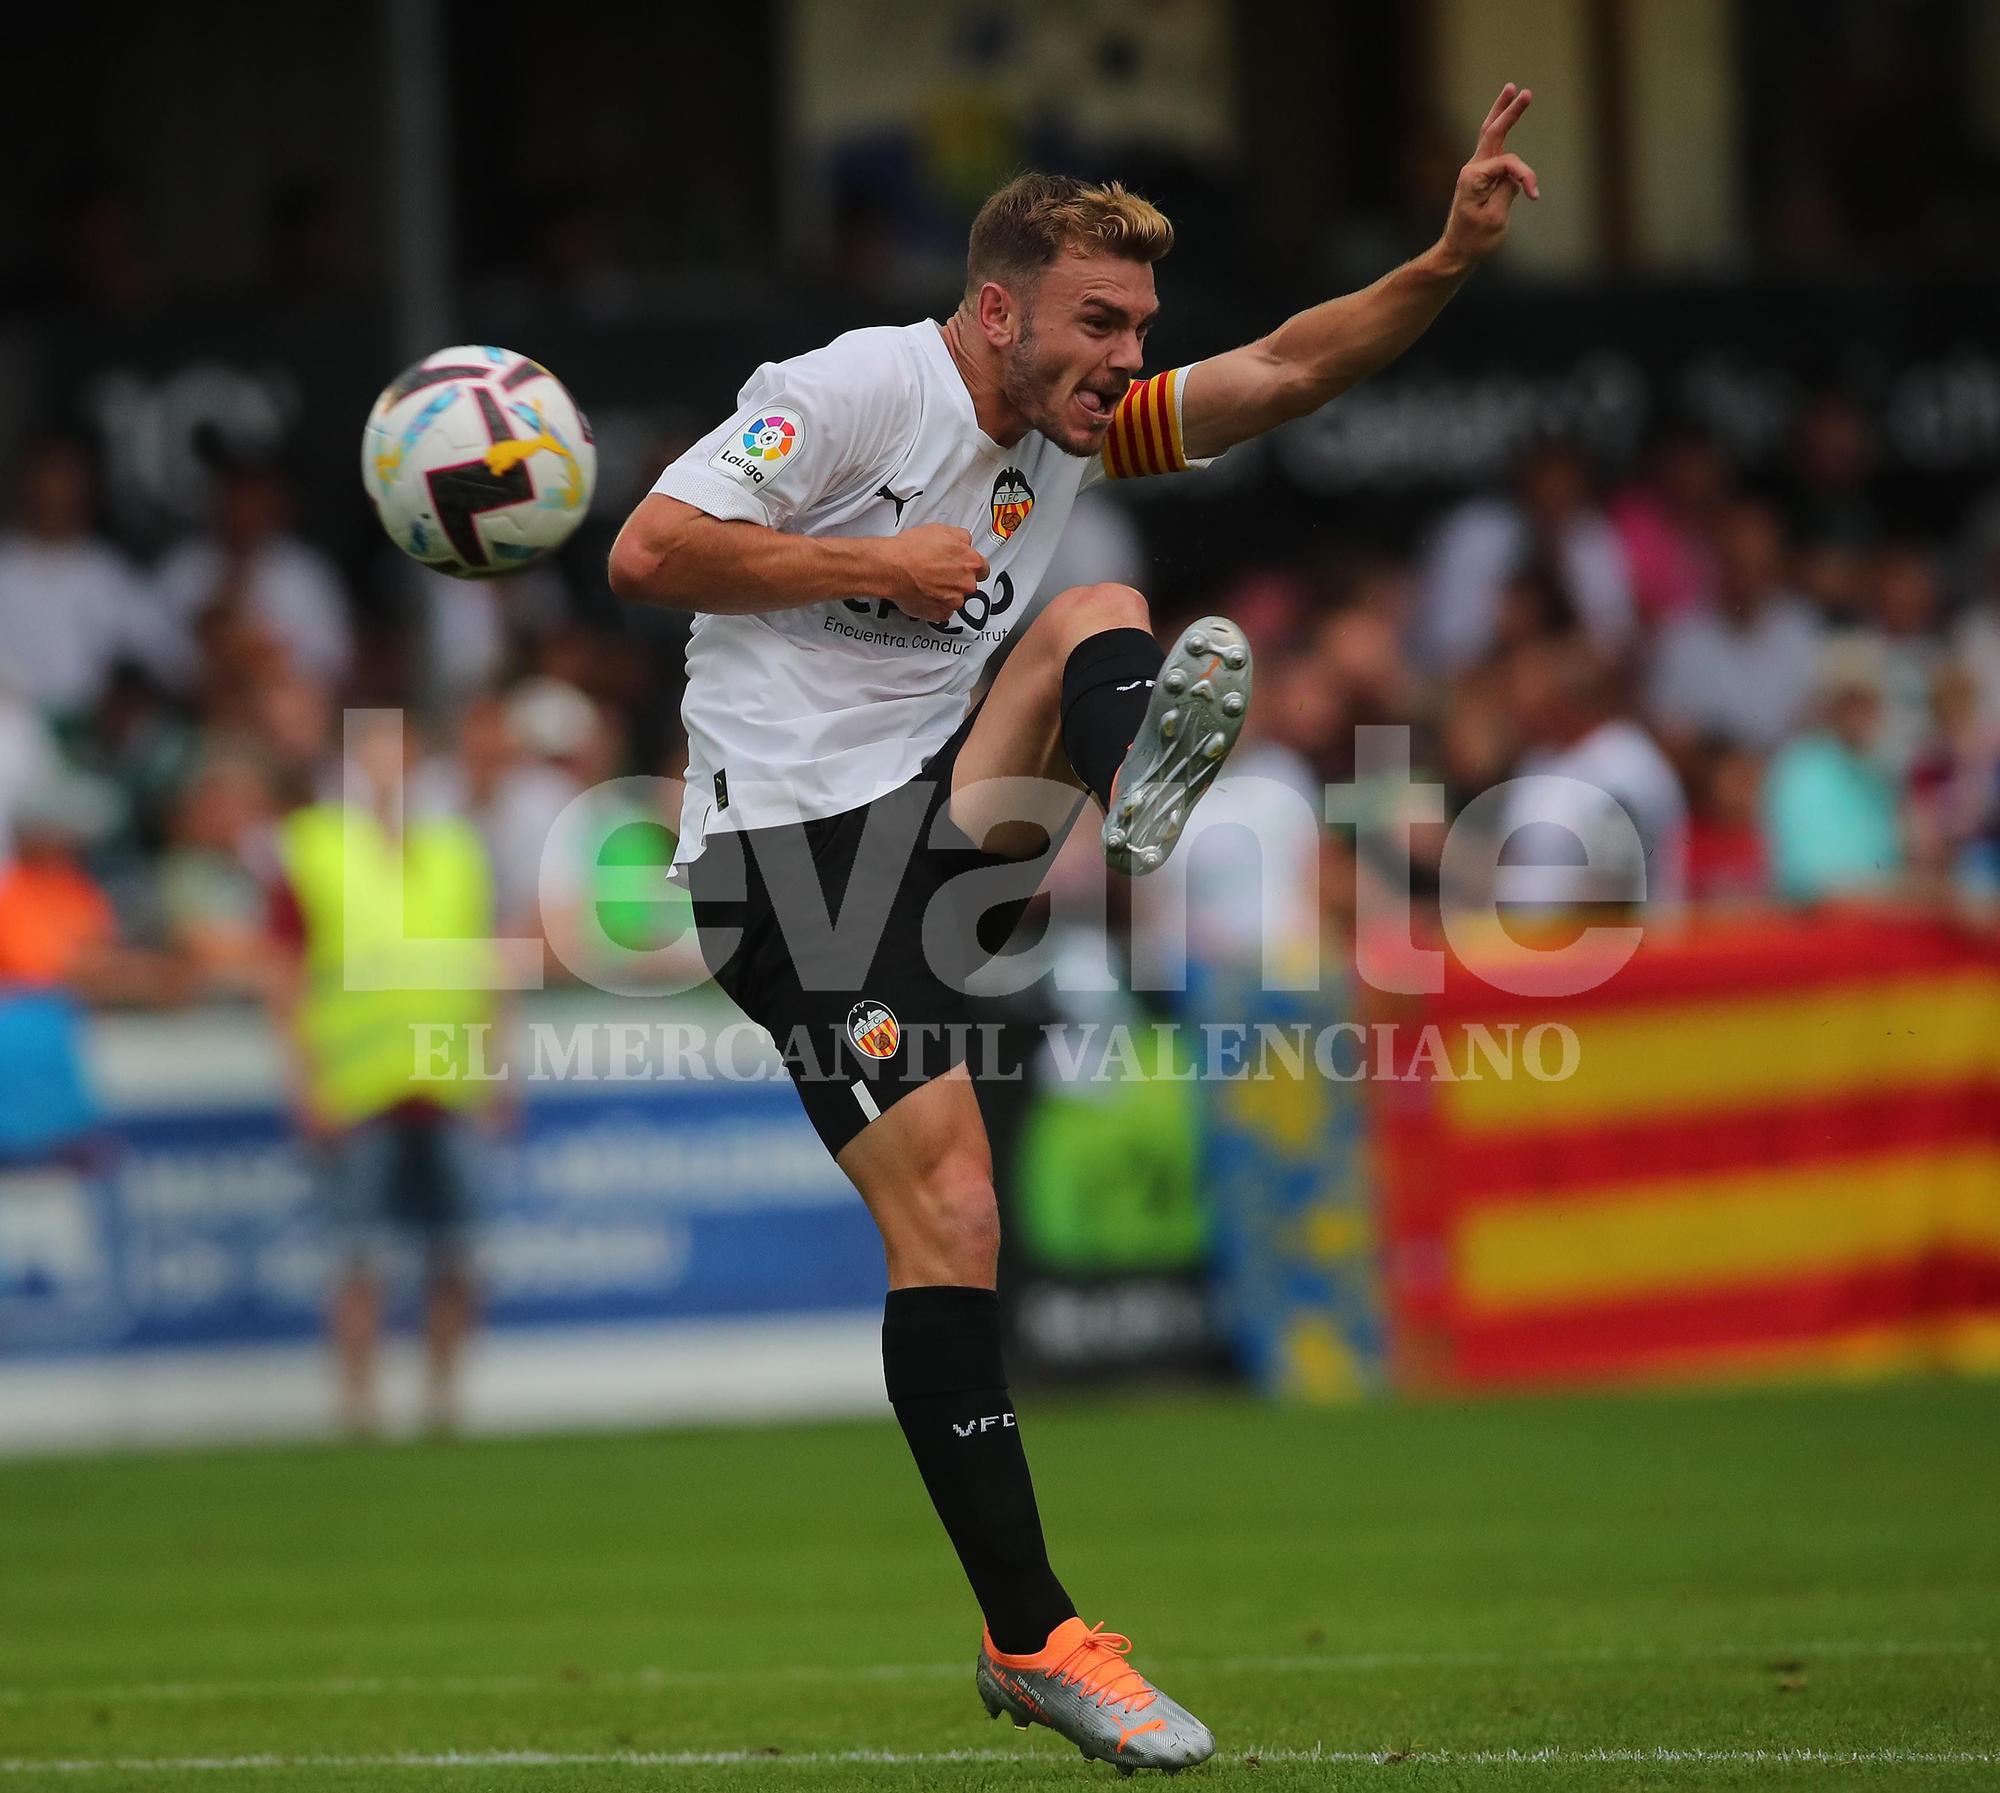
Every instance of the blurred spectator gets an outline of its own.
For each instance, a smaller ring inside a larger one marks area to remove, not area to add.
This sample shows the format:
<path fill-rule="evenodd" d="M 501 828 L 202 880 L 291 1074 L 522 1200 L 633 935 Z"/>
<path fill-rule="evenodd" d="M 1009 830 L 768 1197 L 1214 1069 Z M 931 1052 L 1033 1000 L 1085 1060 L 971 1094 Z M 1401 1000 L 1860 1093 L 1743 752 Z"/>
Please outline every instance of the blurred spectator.
<path fill-rule="evenodd" d="M 661 813 L 665 792 L 657 782 L 625 780 L 626 738 L 621 714 L 583 699 L 586 709 L 559 721 L 552 681 L 530 681 L 510 706 L 510 717 L 524 742 L 546 729 L 541 745 L 549 761 L 571 781 L 575 794 L 548 829 L 540 856 L 540 910 L 543 935 L 553 950 L 550 973 L 623 988 L 665 973 L 678 977 L 699 963 L 685 884 L 666 880 L 675 847 L 680 792 L 673 793 L 671 821 Z M 622 957 L 663 951 L 668 956 L 651 968 Z"/>
<path fill-rule="evenodd" d="M 1918 867 L 1953 883 L 1964 895 L 1986 901 L 2000 894 L 2000 733 L 1982 714 L 1977 681 L 1968 666 L 1942 664 L 1934 675 L 1931 698 L 1932 734 L 1911 768 L 1907 784 L 1911 858 Z"/>
<path fill-rule="evenodd" d="M 94 961 L 115 944 L 118 928 L 110 899 L 82 864 L 80 850 L 94 834 L 108 832 L 117 822 L 116 800 L 105 786 L 55 767 L 26 794 L 16 808 L 14 858 L 0 875 L 0 982 L 42 988 L 84 982 Z"/>
<path fill-rule="evenodd" d="M 1495 624 L 1486 656 L 1495 663 L 1504 663 L 1518 647 L 1575 631 L 1579 623 L 1569 594 L 1545 563 L 1535 563 L 1515 571 L 1502 585 Z"/>
<path fill-rule="evenodd" d="M 1630 639 L 1635 619 L 1632 581 L 1619 535 L 1593 498 L 1588 470 L 1577 450 L 1565 444 L 1547 442 L 1531 451 L 1519 469 L 1514 496 L 1472 498 L 1447 515 L 1430 546 L 1419 575 L 1415 647 L 1428 669 L 1449 674 L 1484 656 L 1497 643 L 1508 581 L 1532 567 L 1563 596 L 1565 607 L 1601 651 L 1616 656 Z"/>
<path fill-rule="evenodd" d="M 1437 758 L 1446 789 L 1448 813 L 1455 818 L 1482 792 L 1505 779 L 1518 751 L 1503 665 L 1488 664 L 1471 670 L 1450 683 L 1438 722 Z"/>
<path fill-rule="evenodd" d="M 521 660 L 526 645 L 554 633 L 565 619 L 569 597 L 561 572 L 546 563 L 504 577 L 475 581 L 450 577 L 405 561 L 398 573 L 409 581 L 421 621 L 425 708 L 431 712 L 452 713 L 481 691 L 500 683 Z"/>
<path fill-rule="evenodd" d="M 2000 506 L 1996 507 L 1996 526 L 1990 541 L 1980 542 L 1973 602 L 1960 616 L 1951 634 L 1951 657 L 1966 668 L 1975 681 L 1982 715 L 1988 723 L 2000 727 Z"/>
<path fill-rule="evenodd" d="M 280 805 L 289 806 L 332 794 L 337 782 L 333 763 L 335 710 L 332 695 L 324 683 L 286 669 L 242 694 L 245 700 L 230 719 L 234 728 L 218 727 L 216 733 L 234 738 L 268 768 Z"/>
<path fill-rule="evenodd" d="M 1879 537 L 1882 523 L 1873 489 L 1874 447 L 1869 424 L 1857 405 L 1841 393 L 1822 393 L 1804 406 L 1794 427 L 1790 463 L 1784 482 L 1785 511 L 1797 548 L 1794 570 L 1796 582 L 1830 622 L 1864 621 L 1867 599 L 1862 582 L 1863 556 Z"/>
<path fill-rule="evenodd" d="M 0 683 L 0 864 L 12 854 L 14 819 L 24 799 L 57 763 L 57 749 L 46 724 L 31 702 Z"/>
<path fill-rule="evenodd" d="M 1719 580 L 1714 536 L 1718 517 L 1729 491 L 1731 472 L 1712 438 L 1701 430 L 1683 427 L 1666 434 L 1650 451 L 1645 477 L 1622 493 L 1608 509 L 1631 571 L 1636 608 L 1643 623 L 1665 622 L 1695 608 L 1715 592 Z"/>
<path fill-rule="evenodd" d="M 191 991 L 191 980 L 167 957 L 124 945 L 110 897 L 85 866 L 83 852 L 93 839 L 109 834 L 118 825 L 120 805 L 116 791 L 106 783 L 53 762 L 15 806 L 13 859 L 0 873 L 0 984 L 39 989 L 66 988 L 91 1000 L 110 1002 L 165 1002 L 183 1000 Z"/>
<path fill-rule="evenodd" d="M 1814 395 L 1802 408 L 1794 425 L 1785 496 L 1793 536 L 1809 547 L 1832 545 L 1858 552 L 1872 545 L 1881 532 L 1881 516 L 1872 485 L 1876 454 L 1870 424 L 1858 405 L 1842 392 L 1827 390 Z"/>
<path fill-rule="evenodd" d="M 1695 782 L 1688 841 L 1689 897 L 1697 903 L 1742 904 L 1766 900 L 1772 892 L 1760 804 L 1764 767 L 1759 755 L 1737 742 L 1713 737 L 1701 742 L 1694 756 Z"/>
<path fill-rule="evenodd" d="M 238 462 L 218 473 L 211 532 L 169 551 L 157 570 L 155 587 L 172 635 L 167 670 L 184 689 L 193 683 L 198 663 L 196 644 L 202 630 L 251 624 L 282 649 L 293 670 L 338 686 L 345 681 L 353 660 L 353 637 L 347 593 L 329 557 L 291 534 L 292 500 L 287 482 L 274 466 Z"/>
<path fill-rule="evenodd" d="M 1256 652 L 1257 644 L 1287 641 L 1301 629 L 1315 606 L 1313 584 L 1298 568 L 1258 563 L 1246 567 L 1231 580 L 1212 608 L 1236 620 Z M 1184 621 L 1195 620 L 1192 613 Z"/>
<path fill-rule="evenodd" d="M 168 848 L 160 869 L 160 906 L 169 949 L 189 958 L 207 987 L 221 994 L 255 994 L 265 990 L 274 968 L 267 924 L 269 867 L 263 863 L 272 816 L 270 784 L 260 764 L 244 755 L 220 752 L 201 764 L 174 805 Z"/>
<path fill-rule="evenodd" d="M 1356 725 L 1407 723 L 1424 707 L 1420 686 L 1403 653 L 1400 625 L 1406 608 L 1407 583 L 1398 569 L 1380 564 L 1362 568 L 1348 580 L 1345 604 L 1321 623 L 1308 645 L 1306 659 L 1329 681 Z M 1300 747 L 1322 765 L 1329 753 L 1346 749 L 1349 744 L 1320 741 L 1316 747 Z"/>
<path fill-rule="evenodd" d="M 595 705 L 573 686 L 553 679 L 532 679 L 507 696 L 490 692 L 473 699 L 462 711 L 453 751 L 426 762 L 412 779 L 410 804 L 428 814 L 465 816 L 481 832 L 492 870 L 495 914 L 501 931 L 511 936 L 544 937 L 543 893 L 545 852 L 557 818 L 585 787 L 575 768 L 588 760 L 600 725 Z M 558 874 L 558 888 L 566 899 L 574 895 L 572 881 Z"/>
<path fill-rule="evenodd" d="M 1895 782 L 1881 760 L 1883 658 L 1880 643 L 1850 634 L 1826 644 L 1819 668 L 1822 725 L 1788 743 L 1771 761 L 1762 801 L 1768 845 L 1778 894 L 1800 903 L 1889 889 L 1904 867 Z"/>
<path fill-rule="evenodd" d="M 84 1013 L 72 995 L 59 989 L 0 984 L 0 1171 L 75 1158 L 86 1153 L 100 1116 L 87 1071 Z"/>
<path fill-rule="evenodd" d="M 1819 647 L 1820 629 L 1812 610 L 1783 584 L 1784 539 L 1776 512 L 1761 502 L 1740 499 L 1726 507 L 1715 533 L 1715 602 L 1683 612 L 1666 625 L 1654 647 L 1648 706 L 1662 728 L 1685 744 L 1701 733 L 1765 751 L 1794 731 L 1809 704 Z"/>
<path fill-rule="evenodd" d="M 95 475 L 83 446 L 65 438 L 46 438 L 29 448 L 18 476 L 19 508 L 16 530 L 0 540 L 0 638 L 7 643 L 0 679 L 53 718 L 76 718 L 97 702 L 115 661 L 140 646 L 145 623 L 140 584 L 124 558 L 89 531 Z"/>
<path fill-rule="evenodd" d="M 370 712 L 351 732 L 341 800 L 306 805 L 286 818 L 278 834 L 282 873 L 273 898 L 273 927 L 289 958 L 289 973 L 273 981 L 274 1017 L 294 1049 L 295 1094 L 300 1130 L 319 1150 L 321 1177 L 340 1262 L 332 1316 L 344 1423 L 364 1433 L 376 1425 L 376 1359 L 395 1235 L 411 1234 L 422 1253 L 426 1290 L 427 1418 L 435 1429 L 453 1422 L 457 1363 L 472 1322 L 474 1298 L 467 1229 L 481 1179 L 470 1115 L 489 1103 L 495 1086 L 469 1074 L 498 1015 L 488 940 L 492 931 L 491 873 L 476 829 L 461 819 L 403 810 L 406 749 L 416 746 L 397 712 Z"/>
<path fill-rule="evenodd" d="M 1680 783 L 1664 753 L 1619 703 L 1614 680 L 1595 648 L 1578 636 L 1528 643 L 1511 655 L 1505 671 L 1517 737 L 1527 743 L 1506 800 L 1502 831 L 1507 901 L 1568 906 L 1576 901 L 1579 842 L 1595 871 L 1594 881 L 1615 902 L 1643 901 L 1651 910 L 1678 906 L 1686 892 L 1687 809 Z M 1636 835 L 1637 861 L 1626 857 Z"/>
<path fill-rule="evenodd" d="M 1910 766 L 1930 730 L 1933 678 L 1943 655 L 1940 628 L 1938 583 L 1928 555 L 1907 543 L 1882 547 L 1867 558 L 1864 574 L 1872 636 L 1880 643 L 1884 715 L 1879 750 L 1892 769 L 1900 773 Z"/>
<path fill-rule="evenodd" d="M 1376 560 L 1349 567 L 1341 587 L 1345 602 L 1312 635 L 1295 671 L 1300 680 L 1317 680 L 1326 689 L 1313 699 L 1290 695 L 1300 718 L 1278 732 L 1321 782 L 1351 782 L 1353 834 L 1321 832 L 1321 914 L 1326 925 L 1370 896 L 1387 893 L 1398 906 L 1407 880 L 1414 895 L 1428 906 L 1433 893 L 1445 833 L 1418 804 L 1402 775 L 1366 776 L 1359 762 L 1357 728 L 1391 726 L 1406 730 L 1430 711 L 1429 699 L 1404 656 L 1402 623 L 1407 612 L 1408 580 L 1399 565 Z"/>
<path fill-rule="evenodd" d="M 99 861 L 109 856 L 123 862 L 146 862 L 161 847 L 167 810 L 187 779 L 199 749 L 198 734 L 184 708 L 173 703 L 145 667 L 128 659 L 115 666 L 85 729 L 76 730 L 68 757 L 80 768 L 110 781 L 122 798 L 124 818 L 119 837 L 100 848 Z"/>

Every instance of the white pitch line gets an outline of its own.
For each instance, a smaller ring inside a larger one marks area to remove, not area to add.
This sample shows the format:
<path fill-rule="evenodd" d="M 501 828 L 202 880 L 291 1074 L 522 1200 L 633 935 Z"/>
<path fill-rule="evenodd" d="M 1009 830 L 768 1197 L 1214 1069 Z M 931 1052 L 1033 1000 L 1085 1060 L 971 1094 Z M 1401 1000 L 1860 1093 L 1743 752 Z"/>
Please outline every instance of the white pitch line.
<path fill-rule="evenodd" d="M 227 1772 L 278 1770 L 414 1770 L 571 1767 L 679 1768 L 868 1765 L 1039 1764 L 1047 1758 L 989 1750 L 922 1751 L 864 1750 L 829 1751 L 720 1750 L 665 1752 L 488 1751 L 428 1753 L 287 1755 L 272 1753 L 228 1757 L 0 1759 L 0 1774 Z M 1349 1766 L 1394 1766 L 1412 1762 L 1456 1766 L 1685 1765 L 1847 1766 L 1852 1765 L 2000 1765 L 2000 1750 L 1925 1750 L 1891 1747 L 1851 1750 L 1800 1748 L 1712 1748 L 1663 1746 L 1650 1748 L 1624 1747 L 1450 1750 L 1270 1749 L 1226 1754 L 1223 1762 L 1316 1763 Z"/>
<path fill-rule="evenodd" d="M 281 1697 L 340 1698 L 450 1694 L 499 1696 L 563 1690 L 618 1692 L 731 1685 L 747 1677 L 796 1683 L 917 1680 L 955 1677 L 969 1672 L 967 1660 L 920 1663 L 843 1665 L 803 1664 L 765 1668 L 707 1669 L 652 1666 L 631 1670 L 589 1670 L 446 1676 L 364 1676 L 142 1683 L 76 1687 L 0 1687 L 0 1707 L 68 1703 L 200 1702 Z M 1417 1668 L 1491 1668 L 1660 1662 L 1762 1662 L 1767 1660 L 1987 1656 L 2000 1652 L 2000 1645 L 1984 1639 L 1928 1641 L 1825 1639 L 1762 1646 L 1603 1646 L 1561 1651 L 1511 1651 L 1308 1653 L 1211 1657 L 1166 1655 L 1151 1659 L 1154 1667 L 1202 1672 L 1304 1674 L 1367 1672 Z"/>

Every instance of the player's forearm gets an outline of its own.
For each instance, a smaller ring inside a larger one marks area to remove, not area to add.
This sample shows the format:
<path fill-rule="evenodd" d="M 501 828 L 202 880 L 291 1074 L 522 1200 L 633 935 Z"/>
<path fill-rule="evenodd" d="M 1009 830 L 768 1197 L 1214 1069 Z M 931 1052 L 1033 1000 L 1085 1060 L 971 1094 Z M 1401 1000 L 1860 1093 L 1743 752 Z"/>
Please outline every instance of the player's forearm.
<path fill-rule="evenodd" d="M 1256 432 L 1310 413 L 1397 359 L 1423 335 L 1470 273 L 1471 265 L 1449 259 L 1440 245 L 1387 274 L 1368 287 L 1296 314 L 1258 345 L 1274 374 L 1257 402 Z"/>
<path fill-rule="evenodd" d="M 649 507 L 675 503 L 651 498 L 628 521 L 611 553 L 608 582 L 620 598 L 721 615 L 767 613 L 848 597 L 891 596 L 891 585 L 881 543 L 870 539 L 816 538 L 779 532 L 759 524 L 715 519 L 684 505 L 674 507 L 686 515 L 649 513 Z"/>

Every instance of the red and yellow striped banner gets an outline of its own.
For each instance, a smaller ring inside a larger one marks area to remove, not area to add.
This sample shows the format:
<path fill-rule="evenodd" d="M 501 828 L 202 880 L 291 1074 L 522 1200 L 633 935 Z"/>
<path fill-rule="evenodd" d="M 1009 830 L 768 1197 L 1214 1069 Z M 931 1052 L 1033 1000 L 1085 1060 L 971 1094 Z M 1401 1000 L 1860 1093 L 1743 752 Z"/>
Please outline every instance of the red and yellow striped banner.
<path fill-rule="evenodd" d="M 1455 961 L 1444 992 L 1394 1016 L 1401 1042 L 1434 1022 L 1460 1068 L 1478 1063 L 1449 1044 L 1463 1029 L 1561 1024 L 1574 1034 L 1574 1074 L 1557 1082 L 1523 1073 L 1374 1085 L 1386 1204 L 1387 1274 L 1399 1377 L 1413 1387 L 1454 1387 L 1784 1373 L 1876 1373 L 1921 1366 L 2000 1370 L 2000 954 L 1942 928 L 1884 919 L 1774 919 L 1719 925 L 1647 945 L 1599 990 L 1546 1001 L 1501 996 Z"/>

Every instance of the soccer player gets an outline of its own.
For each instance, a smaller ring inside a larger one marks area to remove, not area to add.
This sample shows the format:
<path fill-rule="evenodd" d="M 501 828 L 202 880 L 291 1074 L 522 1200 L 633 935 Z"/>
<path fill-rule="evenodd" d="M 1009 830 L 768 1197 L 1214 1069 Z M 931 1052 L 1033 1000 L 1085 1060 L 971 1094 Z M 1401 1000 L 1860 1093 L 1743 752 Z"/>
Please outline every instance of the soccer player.
<path fill-rule="evenodd" d="M 1508 84 L 1490 109 L 1436 245 L 1362 291 L 1318 305 L 1243 347 L 1141 380 L 1145 339 L 1157 310 L 1153 266 L 1173 242 L 1167 218 L 1123 187 L 1024 174 L 986 200 L 972 225 L 963 299 L 949 320 L 861 330 L 749 378 L 735 414 L 668 467 L 622 529 L 609 568 L 618 594 L 699 612 L 688 647 L 688 782 L 677 871 L 688 879 L 704 956 L 723 989 L 780 1043 L 812 1124 L 865 1200 L 884 1240 L 889 1279 L 882 1343 L 889 1400 L 986 1620 L 975 1683 L 989 1714 L 1049 1725 L 1093 1759 L 1173 1771 L 1213 1753 L 1211 1733 L 1128 1664 L 1129 1640 L 1083 1622 L 1050 1565 L 1001 1355 L 995 1286 L 998 1228 L 990 1155 L 968 1061 L 963 976 L 1005 938 L 1085 791 L 1104 805 L 1103 847 L 1113 868 L 1139 874 L 1158 865 L 1239 732 L 1251 681 L 1247 644 L 1226 619 L 1205 619 L 1162 654 L 1140 592 L 1111 584 L 1063 590 L 1035 614 L 976 707 L 982 664 L 1023 619 L 1078 490 L 1099 480 L 1174 473 L 1324 404 L 1407 349 L 1505 234 L 1516 192 L 1539 197 L 1535 174 L 1504 146 L 1531 95 Z M 1023 788 L 1064 794 L 1066 814 L 1024 813 Z"/>

